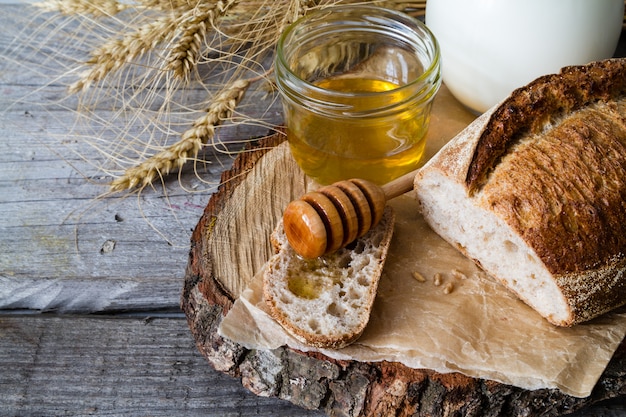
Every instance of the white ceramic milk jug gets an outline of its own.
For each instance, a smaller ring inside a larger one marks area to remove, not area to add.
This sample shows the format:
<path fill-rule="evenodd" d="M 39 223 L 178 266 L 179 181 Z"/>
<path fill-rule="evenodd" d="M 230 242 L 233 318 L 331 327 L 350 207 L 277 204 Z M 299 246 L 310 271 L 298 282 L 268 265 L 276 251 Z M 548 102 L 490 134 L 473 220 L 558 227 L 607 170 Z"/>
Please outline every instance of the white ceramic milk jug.
<path fill-rule="evenodd" d="M 508 96 L 515 88 L 523 86 L 541 75 L 558 72 L 563 66 L 585 64 L 595 60 L 610 58 L 614 53 L 620 36 L 624 14 L 624 0 L 428 0 L 426 10 L 426 23 L 438 40 L 441 48 L 443 81 L 457 99 L 476 113 L 482 113 Z"/>

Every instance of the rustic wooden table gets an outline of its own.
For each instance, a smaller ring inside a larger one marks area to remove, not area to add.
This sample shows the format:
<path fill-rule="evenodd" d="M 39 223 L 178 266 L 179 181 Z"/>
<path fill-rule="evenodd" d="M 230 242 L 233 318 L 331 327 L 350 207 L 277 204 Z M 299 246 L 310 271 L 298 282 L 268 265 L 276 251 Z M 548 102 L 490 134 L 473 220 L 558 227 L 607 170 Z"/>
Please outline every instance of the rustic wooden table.
<path fill-rule="evenodd" d="M 14 36 L 24 28 L 18 18 L 25 6 L 1 4 L 0 13 L 0 69 L 0 415 L 15 416 L 43 415 L 216 416 L 321 416 L 321 412 L 303 410 L 281 400 L 257 397 L 243 388 L 239 381 L 213 370 L 197 350 L 179 305 L 190 235 L 214 187 L 201 182 L 192 172 L 182 173 L 181 182 L 195 193 L 182 191 L 176 178 L 166 184 L 168 199 L 158 190 L 147 190 L 139 196 L 93 199 L 104 191 L 104 179 L 84 164 L 82 157 L 102 158 L 95 151 L 83 148 L 80 156 L 66 151 L 64 135 L 72 121 L 72 110 L 63 106 L 42 107 L 42 103 L 65 102 L 66 87 L 49 79 L 34 55 L 28 55 Z M 200 174 L 205 181 L 217 182 L 222 171 L 232 164 L 232 156 L 215 154 L 212 164 L 201 167 Z M 580 416 L 626 416 L 626 406 L 620 401 L 610 401 L 576 414 Z M 267 128 L 236 128 L 223 134 L 238 137 L 268 134 Z M 259 113 L 268 105 L 258 100 Z M 100 117 L 107 118 L 107 108 L 101 108 Z M 624 57 L 624 41 L 619 52 Z M 281 113 L 274 107 L 276 118 Z"/>

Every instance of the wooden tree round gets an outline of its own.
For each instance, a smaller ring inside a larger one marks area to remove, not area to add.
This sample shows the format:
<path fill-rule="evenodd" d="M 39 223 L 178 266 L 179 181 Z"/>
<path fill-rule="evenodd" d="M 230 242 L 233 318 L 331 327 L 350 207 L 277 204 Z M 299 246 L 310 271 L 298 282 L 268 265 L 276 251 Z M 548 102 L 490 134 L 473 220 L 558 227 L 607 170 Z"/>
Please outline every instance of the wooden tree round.
<path fill-rule="evenodd" d="M 306 409 L 318 409 L 334 416 L 554 416 L 563 415 L 608 398 L 626 397 L 626 343 L 622 342 L 590 397 L 577 399 L 552 388 L 530 391 L 492 381 L 473 378 L 458 373 L 442 374 L 426 369 L 412 369 L 395 362 L 364 362 L 335 360 L 318 353 L 305 353 L 285 347 L 272 350 L 250 350 L 218 335 L 218 326 L 233 304 L 237 295 L 232 282 L 224 283 L 216 273 L 215 263 L 222 255 L 219 244 L 212 246 L 213 227 L 226 204 L 243 184 L 255 165 L 265 154 L 284 140 L 284 135 L 279 133 L 254 143 L 237 157 L 232 168 L 224 172 L 219 190 L 212 195 L 202 217 L 193 232 L 181 303 L 199 350 L 215 369 L 241 379 L 243 386 L 258 395 L 282 398 Z M 244 227 L 249 218 L 233 219 Z M 246 284 L 240 281 L 234 287 L 241 288 Z"/>

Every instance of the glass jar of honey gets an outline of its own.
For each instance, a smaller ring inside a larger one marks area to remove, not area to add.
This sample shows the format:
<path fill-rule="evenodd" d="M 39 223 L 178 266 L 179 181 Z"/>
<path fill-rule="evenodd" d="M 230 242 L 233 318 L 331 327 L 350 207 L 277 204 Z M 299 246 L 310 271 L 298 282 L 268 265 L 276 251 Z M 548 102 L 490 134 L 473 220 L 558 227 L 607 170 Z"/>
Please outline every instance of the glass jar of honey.
<path fill-rule="evenodd" d="M 282 98 L 288 140 L 293 157 L 305 173 L 321 184 L 328 184 L 350 178 L 362 178 L 378 184 L 383 184 L 417 168 L 424 153 L 432 101 L 441 84 L 440 55 L 438 43 L 427 27 L 418 20 L 402 13 L 377 7 L 348 5 L 329 8 L 310 13 L 287 28 L 278 41 L 275 63 L 276 81 Z"/>

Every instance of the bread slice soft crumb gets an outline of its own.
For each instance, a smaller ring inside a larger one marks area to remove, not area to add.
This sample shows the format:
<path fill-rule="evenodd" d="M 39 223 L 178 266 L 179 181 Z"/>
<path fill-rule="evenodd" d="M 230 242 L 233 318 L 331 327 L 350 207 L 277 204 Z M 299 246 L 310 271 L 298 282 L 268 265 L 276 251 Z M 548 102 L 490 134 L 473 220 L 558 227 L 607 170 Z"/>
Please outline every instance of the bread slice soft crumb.
<path fill-rule="evenodd" d="M 272 235 L 272 240 L 277 253 L 269 260 L 264 277 L 264 297 L 273 318 L 298 340 L 309 345 L 322 348 L 341 348 L 355 341 L 363 332 L 368 322 L 393 232 L 395 217 L 392 209 L 388 207 L 378 225 L 354 243 L 331 254 L 310 260 L 298 256 L 288 243 L 281 220 Z"/>
<path fill-rule="evenodd" d="M 419 204 L 426 220 L 437 233 L 468 257 L 476 261 L 481 267 L 503 283 L 521 299 L 554 323 L 566 323 L 571 321 L 571 309 L 556 282 L 532 248 L 495 214 L 478 205 L 478 201 L 468 197 L 464 185 L 457 182 L 453 182 L 439 171 L 422 172 L 418 187 Z"/>

